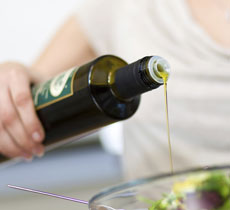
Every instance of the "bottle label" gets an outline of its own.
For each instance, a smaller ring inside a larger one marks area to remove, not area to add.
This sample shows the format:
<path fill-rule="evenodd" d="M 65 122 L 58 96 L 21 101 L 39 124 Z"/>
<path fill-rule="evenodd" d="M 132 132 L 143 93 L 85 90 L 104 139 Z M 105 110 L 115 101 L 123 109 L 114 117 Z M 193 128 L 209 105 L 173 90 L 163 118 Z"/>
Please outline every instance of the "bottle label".
<path fill-rule="evenodd" d="M 75 67 L 65 72 L 58 75 L 52 79 L 45 82 L 41 84 L 35 85 L 32 89 L 32 95 L 36 110 L 38 110 L 52 104 L 70 96 L 73 95 L 73 80 L 78 68 Z"/>

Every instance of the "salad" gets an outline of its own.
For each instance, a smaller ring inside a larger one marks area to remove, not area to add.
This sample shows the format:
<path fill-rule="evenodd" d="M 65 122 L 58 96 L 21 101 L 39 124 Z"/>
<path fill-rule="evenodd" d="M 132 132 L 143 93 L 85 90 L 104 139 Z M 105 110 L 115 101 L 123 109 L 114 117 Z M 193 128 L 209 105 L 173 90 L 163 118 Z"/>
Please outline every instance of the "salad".
<path fill-rule="evenodd" d="M 230 177 L 229 177 L 223 173 L 219 172 L 206 172 L 196 175 L 189 176 L 186 180 L 174 183 L 171 192 L 168 194 L 164 194 L 160 200 L 154 201 L 145 198 L 141 198 L 141 200 L 150 204 L 149 210 L 230 210 Z"/>

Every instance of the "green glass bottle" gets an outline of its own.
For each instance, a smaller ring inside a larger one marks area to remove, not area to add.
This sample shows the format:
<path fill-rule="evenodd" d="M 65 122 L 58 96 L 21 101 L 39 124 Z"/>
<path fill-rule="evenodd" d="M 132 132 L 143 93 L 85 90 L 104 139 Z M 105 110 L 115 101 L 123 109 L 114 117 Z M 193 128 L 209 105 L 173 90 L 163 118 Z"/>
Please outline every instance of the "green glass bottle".
<path fill-rule="evenodd" d="M 164 59 L 158 56 L 148 56 L 128 65 L 125 61 L 118 57 L 111 55 L 104 55 L 80 67 L 76 67 L 59 75 L 52 79 L 42 84 L 35 85 L 32 89 L 33 100 L 39 117 L 42 123 L 46 133 L 44 144 L 49 147 L 55 145 L 59 142 L 63 143 L 67 142 L 70 137 L 73 137 L 78 140 L 81 136 L 105 126 L 131 117 L 136 111 L 140 102 L 140 95 L 143 93 L 159 87 L 164 82 L 159 73 L 163 71 L 169 74 L 170 68 L 168 62 Z"/>

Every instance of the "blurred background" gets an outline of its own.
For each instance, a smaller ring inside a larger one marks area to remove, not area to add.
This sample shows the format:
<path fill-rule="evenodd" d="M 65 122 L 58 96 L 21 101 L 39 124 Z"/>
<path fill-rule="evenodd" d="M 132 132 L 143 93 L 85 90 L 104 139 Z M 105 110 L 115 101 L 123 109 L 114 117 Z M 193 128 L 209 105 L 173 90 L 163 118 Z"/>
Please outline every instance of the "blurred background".
<path fill-rule="evenodd" d="M 7 184 L 18 185 L 78 198 L 88 200 L 96 193 L 104 188 L 120 182 L 121 178 L 121 174 L 120 154 L 122 150 L 121 135 L 117 132 L 111 136 L 113 139 L 107 137 L 115 130 L 120 130 L 120 124 L 114 126 L 76 142 L 64 146 L 48 153 L 41 159 L 37 158 L 30 162 L 20 162 L 16 164 L 4 165 L 0 165 L 0 209 L 15 210 L 28 210 L 53 209 L 58 210 L 69 209 L 87 209 L 87 205 L 78 204 L 58 199 L 41 196 L 14 190 L 7 188 Z M 0 0 L 0 62 L 11 61 L 19 61 L 29 66 L 41 52 L 54 34 L 57 29 L 65 20 L 85 0 L 42 0 L 38 1 L 24 0 Z"/>

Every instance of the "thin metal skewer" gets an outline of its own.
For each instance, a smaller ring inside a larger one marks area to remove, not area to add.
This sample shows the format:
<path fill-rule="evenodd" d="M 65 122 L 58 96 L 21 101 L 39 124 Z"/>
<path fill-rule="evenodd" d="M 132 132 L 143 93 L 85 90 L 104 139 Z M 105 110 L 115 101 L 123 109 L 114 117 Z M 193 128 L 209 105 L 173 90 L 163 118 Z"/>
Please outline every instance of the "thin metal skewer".
<path fill-rule="evenodd" d="M 53 197 L 66 200 L 79 203 L 84 204 L 88 204 L 88 201 L 86 201 L 70 197 L 59 195 L 51 193 L 35 190 L 27 188 L 11 185 L 8 185 L 8 187 L 19 190 L 35 193 L 44 195 Z"/>

